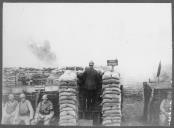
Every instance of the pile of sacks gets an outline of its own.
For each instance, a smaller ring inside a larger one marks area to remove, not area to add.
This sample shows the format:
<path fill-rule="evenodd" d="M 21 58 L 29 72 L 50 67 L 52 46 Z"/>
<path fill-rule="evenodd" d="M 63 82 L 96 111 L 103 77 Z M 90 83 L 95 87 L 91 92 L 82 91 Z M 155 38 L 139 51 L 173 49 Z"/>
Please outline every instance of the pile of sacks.
<path fill-rule="evenodd" d="M 59 79 L 60 83 L 59 90 L 59 99 L 60 113 L 59 118 L 60 116 L 59 122 L 59 126 L 75 126 L 77 125 L 78 117 L 78 93 L 77 80 L 77 76 L 75 72 L 70 71 L 66 71 Z"/>
<path fill-rule="evenodd" d="M 121 98 L 120 81 L 120 76 L 118 72 L 112 72 L 108 71 L 106 72 L 105 72 L 102 78 L 102 125 L 107 126 L 120 126 L 121 122 L 121 115 L 122 117 L 121 110 Z"/>
<path fill-rule="evenodd" d="M 3 85 L 6 86 L 15 86 L 16 84 L 16 77 L 15 73 L 11 72 L 4 72 L 3 75 Z"/>

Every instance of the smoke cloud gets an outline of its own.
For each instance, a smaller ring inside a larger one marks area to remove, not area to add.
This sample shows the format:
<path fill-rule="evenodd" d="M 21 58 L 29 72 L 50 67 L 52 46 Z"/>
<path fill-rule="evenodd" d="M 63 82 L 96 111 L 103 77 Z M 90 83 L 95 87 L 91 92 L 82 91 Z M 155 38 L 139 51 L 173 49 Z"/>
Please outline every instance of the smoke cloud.
<path fill-rule="evenodd" d="M 45 40 L 42 45 L 37 45 L 39 44 L 34 41 L 31 41 L 29 45 L 29 48 L 32 53 L 41 61 L 42 61 L 47 64 L 50 64 L 55 62 L 56 60 L 56 55 L 53 51 L 52 53 L 50 43 L 48 40 Z"/>

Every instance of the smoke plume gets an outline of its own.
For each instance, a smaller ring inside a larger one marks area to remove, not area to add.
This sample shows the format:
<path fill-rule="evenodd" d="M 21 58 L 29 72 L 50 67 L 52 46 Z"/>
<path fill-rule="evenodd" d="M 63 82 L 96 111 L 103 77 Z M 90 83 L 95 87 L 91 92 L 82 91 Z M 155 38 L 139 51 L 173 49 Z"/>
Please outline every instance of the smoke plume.
<path fill-rule="evenodd" d="M 39 60 L 44 62 L 45 63 L 50 64 L 56 61 L 56 54 L 51 51 L 51 49 L 50 42 L 46 40 L 45 40 L 42 45 L 37 45 L 39 44 L 33 41 L 30 42 L 29 47 L 29 48 L 31 51 Z"/>

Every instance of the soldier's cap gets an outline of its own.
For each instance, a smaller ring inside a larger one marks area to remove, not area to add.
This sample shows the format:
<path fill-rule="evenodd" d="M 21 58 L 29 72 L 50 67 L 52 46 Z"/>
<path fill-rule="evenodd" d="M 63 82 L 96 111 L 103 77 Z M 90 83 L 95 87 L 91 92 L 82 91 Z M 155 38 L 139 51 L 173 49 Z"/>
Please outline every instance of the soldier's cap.
<path fill-rule="evenodd" d="M 22 93 L 21 95 L 20 93 L 20 98 L 25 98 L 26 97 L 24 93 Z"/>
<path fill-rule="evenodd" d="M 13 94 L 9 94 L 8 97 L 9 98 L 14 98 L 14 95 Z"/>
<path fill-rule="evenodd" d="M 92 62 L 91 60 L 89 63 L 90 66 L 93 66 L 94 64 L 93 60 Z"/>
<path fill-rule="evenodd" d="M 42 97 L 42 99 L 48 99 L 47 95 L 45 93 Z"/>

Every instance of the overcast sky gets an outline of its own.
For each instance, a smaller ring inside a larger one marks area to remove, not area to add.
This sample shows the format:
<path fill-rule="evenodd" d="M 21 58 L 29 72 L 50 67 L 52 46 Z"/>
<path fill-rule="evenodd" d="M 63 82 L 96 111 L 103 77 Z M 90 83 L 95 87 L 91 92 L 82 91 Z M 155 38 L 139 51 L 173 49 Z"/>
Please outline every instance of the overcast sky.
<path fill-rule="evenodd" d="M 172 33 L 171 4 L 121 4 L 115 3 L 109 4 L 75 4 L 59 3 L 55 4 L 49 3 L 5 3 L 3 6 L 3 66 L 27 66 L 31 67 L 76 65 L 87 66 L 89 61 L 91 60 L 95 61 L 95 65 L 106 65 L 106 60 L 118 58 L 119 64 L 115 69 L 121 73 L 123 77 L 128 78 L 128 77 L 141 80 L 147 80 L 152 74 L 157 72 L 158 63 L 161 59 L 162 65 L 172 64 Z M 44 45 L 49 47 L 48 54 L 39 53 L 39 47 Z M 51 55 L 52 60 L 49 59 Z M 44 42 L 48 42 L 45 45 Z"/>

